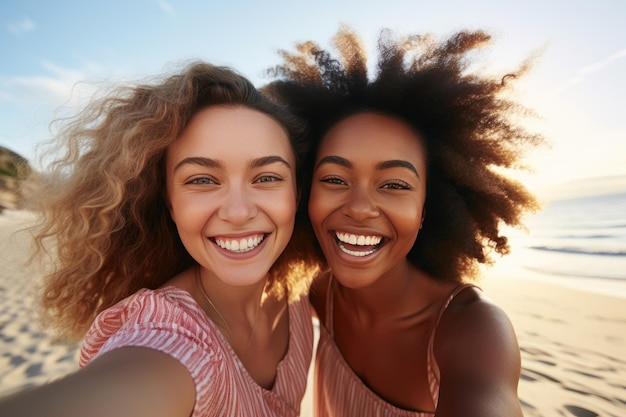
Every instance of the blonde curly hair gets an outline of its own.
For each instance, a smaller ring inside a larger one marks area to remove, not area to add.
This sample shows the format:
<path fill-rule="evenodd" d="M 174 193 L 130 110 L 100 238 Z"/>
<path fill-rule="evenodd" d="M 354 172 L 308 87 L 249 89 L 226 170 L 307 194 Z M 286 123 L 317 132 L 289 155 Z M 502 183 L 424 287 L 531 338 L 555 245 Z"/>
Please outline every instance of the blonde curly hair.
<path fill-rule="evenodd" d="M 193 115 L 203 108 L 216 105 L 244 106 L 267 114 L 284 126 L 289 135 L 297 161 L 303 151 L 301 137 L 303 126 L 299 120 L 263 95 L 245 78 L 229 68 L 194 61 L 178 73 L 161 77 L 155 83 L 118 86 L 104 96 L 91 102 L 75 116 L 57 121 L 63 127 L 50 143 L 45 155 L 59 155 L 48 164 L 46 173 L 38 178 L 40 185 L 31 198 L 41 218 L 35 229 L 36 256 L 53 261 L 42 285 L 42 311 L 44 320 L 65 339 L 76 340 L 82 338 L 98 313 L 142 288 L 157 288 L 174 275 L 195 263 L 182 245 L 165 203 L 165 184 L 164 161 L 166 150 L 179 136 Z M 295 244 L 290 244 L 270 272 L 269 285 L 295 292 L 305 290 L 307 281 L 303 261 L 307 257 Z"/>

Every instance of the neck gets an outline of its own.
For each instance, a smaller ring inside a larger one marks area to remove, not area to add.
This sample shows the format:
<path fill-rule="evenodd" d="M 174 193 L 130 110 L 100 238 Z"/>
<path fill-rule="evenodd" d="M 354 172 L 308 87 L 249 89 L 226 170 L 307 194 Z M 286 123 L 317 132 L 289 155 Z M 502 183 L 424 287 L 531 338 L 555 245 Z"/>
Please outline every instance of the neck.
<path fill-rule="evenodd" d="M 220 316 L 221 320 L 227 322 L 221 324 L 227 327 L 232 327 L 232 323 L 248 324 L 253 326 L 257 318 L 264 299 L 264 289 L 267 281 L 267 277 L 252 285 L 247 286 L 237 287 L 226 284 L 219 279 L 210 276 L 210 272 L 200 266 L 197 266 L 197 276 L 199 288 L 206 298 L 211 308 L 217 310 L 213 312 Z"/>
<path fill-rule="evenodd" d="M 360 288 L 347 288 L 337 282 L 338 299 L 336 305 L 340 303 L 346 311 L 352 311 L 361 321 L 369 323 L 376 321 L 392 320 L 414 313 L 416 305 L 414 286 L 418 283 L 420 272 L 407 261 L 380 277 L 373 284 Z"/>

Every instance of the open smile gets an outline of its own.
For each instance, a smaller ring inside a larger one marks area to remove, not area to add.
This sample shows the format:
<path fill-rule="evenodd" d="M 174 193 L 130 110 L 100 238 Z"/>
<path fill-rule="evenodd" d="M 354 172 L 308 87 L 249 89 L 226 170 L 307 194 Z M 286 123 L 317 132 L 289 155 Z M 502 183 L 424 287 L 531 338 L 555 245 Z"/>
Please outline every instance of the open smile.
<path fill-rule="evenodd" d="M 212 238 L 215 244 L 221 248 L 234 253 L 243 253 L 251 251 L 258 247 L 265 239 L 266 235 L 262 234 L 256 234 L 241 238 L 236 238 L 218 237 Z"/>
<path fill-rule="evenodd" d="M 345 253 L 352 256 L 363 257 L 372 254 L 381 248 L 384 244 L 382 236 L 374 235 L 362 235 L 343 232 L 335 231 L 335 237 L 339 248 Z"/>

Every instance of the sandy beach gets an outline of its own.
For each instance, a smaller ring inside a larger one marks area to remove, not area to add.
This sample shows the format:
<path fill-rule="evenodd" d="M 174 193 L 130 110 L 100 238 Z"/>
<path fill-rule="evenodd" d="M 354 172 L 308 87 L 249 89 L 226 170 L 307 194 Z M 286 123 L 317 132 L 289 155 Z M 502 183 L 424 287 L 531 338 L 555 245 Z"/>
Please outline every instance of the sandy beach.
<path fill-rule="evenodd" d="M 523 367 L 519 388 L 519 394 L 525 416 L 564 417 L 626 416 L 626 298 L 569 288 L 542 280 L 540 275 L 512 268 L 496 267 L 486 273 L 481 283 L 486 294 L 509 314 L 519 338 Z M 27 273 L 23 266 L 27 258 L 28 235 L 17 230 L 32 219 L 25 213 L 7 211 L 0 216 L 0 397 L 23 388 L 44 383 L 76 369 L 76 347 L 55 343 L 49 334 L 38 325 L 31 290 L 39 278 L 36 274 Z M 310 411 L 304 402 L 303 415 L 309 415 Z"/>
<path fill-rule="evenodd" d="M 626 305 L 626 299 L 593 293 L 544 282 L 539 277 L 521 278 L 527 272 L 505 276 L 495 271 L 483 280 L 483 287 L 486 293 L 509 314 L 517 333 L 522 357 L 522 372 L 518 391 L 525 417 L 543 416 L 548 417 L 565 416 L 590 417 L 599 416 L 616 417 L 626 415 Z"/>
<path fill-rule="evenodd" d="M 33 287 L 39 277 L 25 269 L 25 262 L 27 261 L 30 242 L 29 235 L 21 230 L 33 217 L 23 212 L 6 210 L 0 217 L 0 396 L 28 387 L 41 384 L 75 370 L 77 366 L 76 347 L 58 343 L 40 326 L 34 306 Z"/>

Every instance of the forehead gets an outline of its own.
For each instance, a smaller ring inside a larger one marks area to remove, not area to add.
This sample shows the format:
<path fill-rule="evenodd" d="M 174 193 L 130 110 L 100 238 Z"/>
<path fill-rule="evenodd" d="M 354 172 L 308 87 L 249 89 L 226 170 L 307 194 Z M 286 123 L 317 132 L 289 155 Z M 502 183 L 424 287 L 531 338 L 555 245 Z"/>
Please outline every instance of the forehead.
<path fill-rule="evenodd" d="M 180 136 L 168 149 L 168 159 L 178 159 L 194 154 L 213 158 L 232 157 L 242 158 L 248 155 L 258 154 L 264 156 L 271 153 L 290 157 L 294 155 L 288 135 L 284 127 L 272 117 L 259 111 L 243 106 L 213 106 L 200 111 L 193 116 Z"/>
<path fill-rule="evenodd" d="M 325 155 L 335 155 L 347 157 L 365 157 L 378 160 L 407 159 L 407 158 L 425 163 L 426 156 L 423 139 L 412 127 L 402 120 L 382 114 L 366 112 L 350 116 L 340 121 L 331 128 L 324 137 L 318 151 L 318 158 Z"/>

